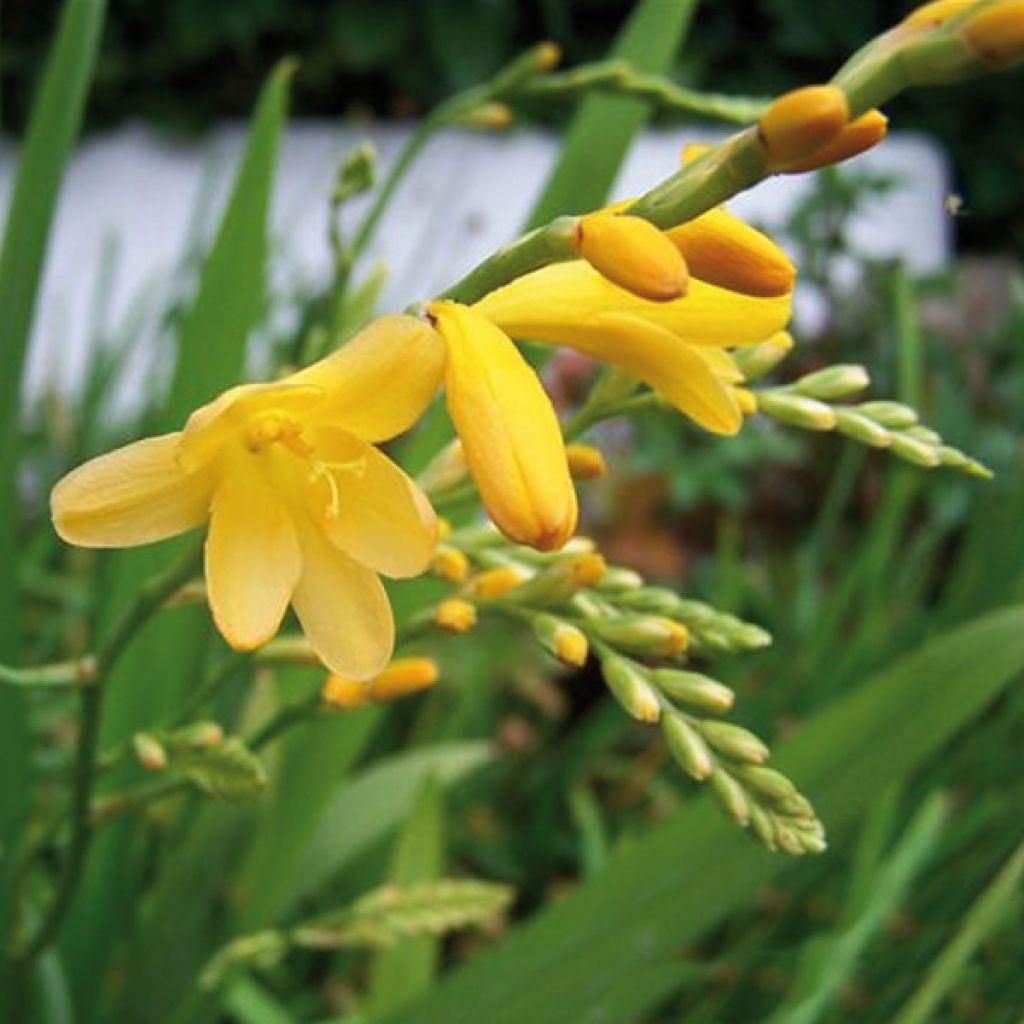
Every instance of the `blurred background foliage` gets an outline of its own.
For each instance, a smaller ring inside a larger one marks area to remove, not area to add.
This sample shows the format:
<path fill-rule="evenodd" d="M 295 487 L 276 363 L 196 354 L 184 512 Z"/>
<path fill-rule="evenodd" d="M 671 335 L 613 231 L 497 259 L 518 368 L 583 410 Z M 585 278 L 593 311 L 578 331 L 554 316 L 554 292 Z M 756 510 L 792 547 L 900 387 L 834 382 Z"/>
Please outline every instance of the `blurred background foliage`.
<path fill-rule="evenodd" d="M 559 42 L 569 65 L 603 57 L 632 4 L 621 0 L 248 0 L 221 4 L 200 0 L 116 0 L 111 5 L 86 123 L 94 130 L 139 117 L 174 131 L 194 131 L 220 118 L 244 116 L 265 75 L 283 53 L 295 54 L 303 64 L 293 92 L 296 115 L 336 117 L 355 114 L 406 118 L 422 112 L 453 91 L 485 79 L 527 45 L 544 37 Z M 912 4 L 865 0 L 742 0 L 700 6 L 688 47 L 671 72 L 681 84 L 743 94 L 774 94 L 798 84 L 826 80 L 861 42 L 890 26 Z M 1024 169 L 1024 94 L 1015 78 L 987 77 L 956 88 L 956 102 L 943 102 L 942 94 L 909 94 L 888 106 L 901 131 L 926 131 L 948 148 L 968 215 L 959 221 L 960 237 L 972 249 L 1024 248 L 1024 192 L 1019 185 Z M 58 7 L 56 0 L 17 0 L 4 10 L 4 44 L 1 59 L 4 131 L 20 133 Z"/>

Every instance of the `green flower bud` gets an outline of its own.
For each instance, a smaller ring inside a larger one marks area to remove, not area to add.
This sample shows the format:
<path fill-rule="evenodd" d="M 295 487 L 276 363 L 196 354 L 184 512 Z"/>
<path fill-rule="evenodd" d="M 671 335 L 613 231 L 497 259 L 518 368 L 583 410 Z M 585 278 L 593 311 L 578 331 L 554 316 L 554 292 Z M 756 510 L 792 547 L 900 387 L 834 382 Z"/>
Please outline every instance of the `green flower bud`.
<path fill-rule="evenodd" d="M 889 431 L 870 418 L 855 410 L 841 407 L 835 410 L 837 421 L 837 430 L 844 435 L 869 446 L 879 448 L 885 448 L 891 446 L 892 436 Z"/>
<path fill-rule="evenodd" d="M 651 723 L 658 721 L 661 714 L 661 705 L 657 692 L 647 678 L 643 668 L 630 660 L 607 652 L 601 656 L 601 668 L 606 683 L 615 697 L 630 716 L 642 722 Z"/>
<path fill-rule="evenodd" d="M 636 654 L 654 657 L 669 657 L 681 654 L 688 644 L 688 634 L 685 626 L 663 616 L 641 615 L 631 615 L 619 617 L 594 620 L 591 627 L 600 638 L 615 647 Z"/>
<path fill-rule="evenodd" d="M 870 379 L 866 369 L 862 366 L 851 364 L 840 364 L 806 375 L 798 380 L 792 387 L 796 393 L 824 401 L 848 397 L 866 389 L 870 384 Z"/>
<path fill-rule="evenodd" d="M 750 822 L 750 816 L 751 802 L 742 786 L 730 773 L 717 766 L 710 777 L 711 790 L 717 801 L 729 816 L 738 824 L 745 826 Z"/>
<path fill-rule="evenodd" d="M 710 777 L 714 768 L 713 758 L 707 745 L 701 736 L 684 717 L 674 712 L 668 712 L 662 718 L 662 728 L 666 743 L 675 760 L 685 772 L 697 781 L 704 781 Z"/>
<path fill-rule="evenodd" d="M 787 332 L 782 332 L 757 345 L 740 347 L 731 353 L 734 360 L 747 381 L 753 381 L 768 374 L 787 357 L 793 347 L 793 340 Z"/>
<path fill-rule="evenodd" d="M 651 672 L 651 677 L 657 686 L 669 697 L 703 711 L 719 714 L 726 712 L 733 706 L 735 695 L 729 687 L 707 676 L 694 672 L 671 669 L 659 669 Z"/>
<path fill-rule="evenodd" d="M 899 402 L 878 400 L 861 404 L 855 407 L 856 411 L 872 420 L 879 425 L 891 429 L 905 429 L 914 425 L 918 422 L 918 413 L 912 408 Z"/>
<path fill-rule="evenodd" d="M 705 739 L 721 754 L 738 761 L 760 763 L 768 759 L 770 751 L 760 738 L 740 726 L 729 723 L 708 721 L 700 723 L 700 730 Z"/>
<path fill-rule="evenodd" d="M 768 800 L 774 803 L 791 800 L 799 795 L 794 785 L 787 777 L 776 771 L 758 764 L 744 764 L 736 767 L 736 774 L 747 786 Z"/>
<path fill-rule="evenodd" d="M 936 447 L 925 443 L 903 433 L 892 434 L 891 450 L 893 454 L 906 461 L 927 468 L 934 468 L 941 464 L 941 458 Z"/>
<path fill-rule="evenodd" d="M 619 567 L 614 567 L 606 570 L 596 589 L 603 593 L 616 593 L 626 591 L 634 591 L 642 589 L 645 583 L 643 576 L 631 569 Z"/>
<path fill-rule="evenodd" d="M 921 424 L 918 424 L 905 430 L 905 435 L 920 441 L 926 445 L 939 446 L 942 444 L 942 438 L 936 431 Z"/>
<path fill-rule="evenodd" d="M 783 423 L 803 429 L 821 431 L 831 431 L 836 425 L 836 415 L 831 407 L 815 399 L 779 390 L 766 390 L 757 392 L 758 411 Z"/>

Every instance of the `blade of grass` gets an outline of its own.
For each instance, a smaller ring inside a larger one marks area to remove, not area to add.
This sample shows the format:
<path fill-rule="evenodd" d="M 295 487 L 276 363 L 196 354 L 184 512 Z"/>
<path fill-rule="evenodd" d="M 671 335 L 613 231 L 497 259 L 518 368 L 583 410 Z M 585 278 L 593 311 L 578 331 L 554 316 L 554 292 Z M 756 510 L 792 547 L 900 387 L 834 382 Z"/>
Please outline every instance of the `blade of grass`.
<path fill-rule="evenodd" d="M 8 207 L 0 257 L 0 507 L 0 655 L 6 663 L 18 661 L 17 602 L 15 571 L 17 564 L 17 473 L 21 385 L 42 270 L 64 171 L 81 126 L 82 114 L 92 76 L 105 13 L 105 0 L 66 0 L 34 100 Z M 0 943 L 7 948 L 13 905 L 13 869 L 30 789 L 28 729 L 24 696 L 7 690 L 0 695 L 0 888 Z M 10 987 L 0 964 L 0 1017 Z"/>
<path fill-rule="evenodd" d="M 602 875 L 516 930 L 495 950 L 453 974 L 420 1002 L 387 1018 L 390 1024 L 448 1024 L 484 1020 L 492 1024 L 555 1024 L 599 1013 L 608 992 L 643 965 L 693 939 L 752 901 L 763 885 L 786 867 L 785 859 L 767 853 L 740 839 L 703 799 L 686 807 L 613 859 Z M 900 779 L 972 719 L 999 692 L 1024 669 L 1024 607 L 1017 606 L 986 616 L 947 634 L 872 677 L 849 695 L 812 718 L 779 751 L 777 762 L 810 796 L 832 830 L 861 815 L 879 790 Z"/>
<path fill-rule="evenodd" d="M 369 975 L 369 995 L 365 1012 L 372 1017 L 380 1016 L 410 1002 L 429 988 L 437 972 L 440 955 L 440 940 L 427 936 L 402 942 L 393 947 L 376 952 L 371 959 Z M 418 791 L 412 811 L 396 843 L 388 875 L 388 882 L 401 886 L 438 879 L 443 873 L 443 827 L 441 789 L 433 776 L 427 776 Z"/>
<path fill-rule="evenodd" d="M 1001 926 L 1011 912 L 1021 906 L 1021 886 L 1024 879 L 1024 842 L 1022 842 L 992 881 L 974 902 L 954 935 L 929 968 L 922 982 L 894 1019 L 893 1024 L 924 1024 L 935 1019 L 935 1015 L 946 996 L 957 983 L 980 945 Z"/>

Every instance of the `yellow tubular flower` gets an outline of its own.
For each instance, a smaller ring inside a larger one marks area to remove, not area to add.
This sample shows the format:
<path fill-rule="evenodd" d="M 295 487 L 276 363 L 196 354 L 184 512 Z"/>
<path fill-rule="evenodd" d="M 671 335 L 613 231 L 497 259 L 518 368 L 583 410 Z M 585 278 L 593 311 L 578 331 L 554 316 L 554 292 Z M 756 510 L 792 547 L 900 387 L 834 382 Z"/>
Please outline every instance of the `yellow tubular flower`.
<path fill-rule="evenodd" d="M 771 164 L 782 166 L 809 156 L 830 142 L 841 132 L 849 117 L 849 109 L 845 94 L 837 87 L 829 85 L 803 87 L 784 94 L 774 101 L 758 121 L 758 133 Z"/>
<path fill-rule="evenodd" d="M 462 442 L 465 457 L 491 519 L 511 540 L 543 550 L 558 550 L 576 529 L 577 505 L 557 416 L 537 377 L 508 336 L 477 310 L 448 300 L 431 303 L 429 311 L 447 347 L 445 386 L 448 411 Z"/>
<path fill-rule="evenodd" d="M 650 303 L 614 286 L 581 260 L 544 267 L 489 294 L 472 308 L 510 335 L 564 345 L 619 367 L 658 391 L 668 401 L 705 428 L 724 435 L 737 432 L 743 417 L 730 385 L 736 381 L 722 378 L 722 371 L 732 364 L 724 352 L 709 354 L 728 347 L 757 344 L 784 328 L 790 317 L 791 296 L 787 293 L 773 298 L 754 298 L 692 279 L 687 297 L 668 302 Z M 738 373 L 733 365 L 727 376 Z"/>
<path fill-rule="evenodd" d="M 403 578 L 421 573 L 431 561 L 436 538 L 436 521 L 426 498 L 403 472 L 370 444 L 404 432 L 424 410 L 444 373 L 445 349 L 430 325 L 409 316 L 379 318 L 345 346 L 318 363 L 277 383 L 236 386 L 193 414 L 182 431 L 137 442 L 82 465 L 57 484 L 50 499 L 54 526 L 65 542 L 88 547 L 128 547 L 164 539 L 209 522 L 205 551 L 206 584 L 214 621 L 230 645 L 239 650 L 256 649 L 274 636 L 290 601 L 314 651 L 331 670 L 357 680 L 377 675 L 392 653 L 394 628 L 389 604 L 377 573 Z"/>
<path fill-rule="evenodd" d="M 665 301 L 685 295 L 689 273 L 683 255 L 657 227 L 641 218 L 604 211 L 600 211 L 581 218 L 579 224 L 579 254 L 606 279 L 640 297 L 654 301 Z"/>

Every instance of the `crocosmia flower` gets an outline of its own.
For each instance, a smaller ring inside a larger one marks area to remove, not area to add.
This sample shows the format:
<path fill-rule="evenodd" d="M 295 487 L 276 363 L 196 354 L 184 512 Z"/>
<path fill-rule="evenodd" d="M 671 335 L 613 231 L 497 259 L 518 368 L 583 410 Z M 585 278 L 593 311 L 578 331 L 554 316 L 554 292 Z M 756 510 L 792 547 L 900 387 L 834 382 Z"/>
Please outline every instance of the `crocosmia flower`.
<path fill-rule="evenodd" d="M 218 629 L 235 649 L 250 650 L 274 637 L 290 602 L 314 651 L 331 671 L 356 680 L 374 677 L 388 663 L 395 633 L 389 603 L 378 573 L 397 578 L 415 576 L 427 568 L 436 542 L 436 520 L 425 495 L 397 466 L 373 446 L 409 428 L 424 409 L 442 378 L 445 346 L 427 323 L 407 316 L 382 317 L 326 359 L 281 381 L 235 387 L 191 415 L 183 430 L 136 442 L 84 464 L 57 483 L 51 498 L 53 522 L 64 541 L 85 547 L 123 548 L 162 540 L 209 522 L 205 548 L 205 572 L 209 603 Z"/>

